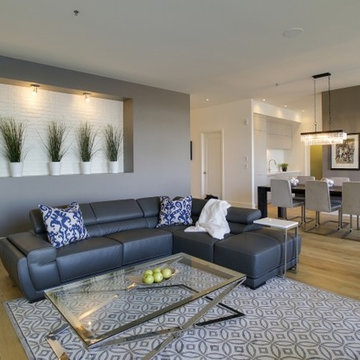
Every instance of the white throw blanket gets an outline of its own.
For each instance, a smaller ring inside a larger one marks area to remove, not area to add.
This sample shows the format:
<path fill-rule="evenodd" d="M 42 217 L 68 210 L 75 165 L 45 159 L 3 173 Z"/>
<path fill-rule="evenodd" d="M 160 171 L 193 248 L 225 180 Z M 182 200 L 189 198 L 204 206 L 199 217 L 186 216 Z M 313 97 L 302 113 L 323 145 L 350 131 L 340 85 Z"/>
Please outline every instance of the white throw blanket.
<path fill-rule="evenodd" d="M 227 220 L 226 221 L 227 210 L 231 205 L 227 202 L 223 200 L 209 199 L 205 205 L 202 210 L 199 218 L 195 225 L 187 228 L 183 231 L 188 232 L 207 232 L 213 237 L 217 239 L 223 239 L 225 234 L 230 232 L 230 229 Z"/>

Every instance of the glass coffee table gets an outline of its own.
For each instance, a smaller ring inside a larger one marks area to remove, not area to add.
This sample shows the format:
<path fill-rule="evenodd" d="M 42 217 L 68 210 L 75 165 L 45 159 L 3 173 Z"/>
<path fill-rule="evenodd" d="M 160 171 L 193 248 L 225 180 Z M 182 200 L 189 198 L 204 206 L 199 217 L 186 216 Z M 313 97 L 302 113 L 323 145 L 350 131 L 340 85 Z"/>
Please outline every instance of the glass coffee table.
<path fill-rule="evenodd" d="M 140 264 L 57 287 L 45 291 L 45 295 L 57 309 L 67 324 L 51 332 L 46 339 L 60 360 L 68 359 L 66 352 L 57 339 L 57 334 L 71 326 L 83 342 L 86 348 L 124 343 L 130 341 L 135 341 L 152 336 L 166 336 L 165 340 L 149 352 L 143 359 L 150 359 L 163 349 L 190 327 L 201 326 L 242 316 L 242 313 L 221 303 L 222 299 L 234 288 L 245 281 L 246 275 L 183 253 Z M 200 308 L 180 325 L 161 329 L 157 327 L 152 331 L 139 332 L 129 335 L 122 336 L 127 330 L 139 327 L 153 319 L 167 314 L 200 298 L 204 300 L 204 305 Z M 158 283 L 147 285 L 142 282 L 142 274 L 146 269 L 169 267 L 173 274 L 171 278 Z M 200 321 L 216 305 L 226 310 L 226 315 L 205 321 Z"/>

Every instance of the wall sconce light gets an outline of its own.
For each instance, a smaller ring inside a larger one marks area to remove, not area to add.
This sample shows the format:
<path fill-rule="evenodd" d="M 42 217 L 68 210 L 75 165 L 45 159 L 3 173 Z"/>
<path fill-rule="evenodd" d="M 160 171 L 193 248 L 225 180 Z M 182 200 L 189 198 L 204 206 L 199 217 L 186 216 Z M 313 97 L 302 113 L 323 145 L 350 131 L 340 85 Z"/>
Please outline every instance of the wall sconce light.
<path fill-rule="evenodd" d="M 83 93 L 85 102 L 89 102 L 90 100 L 90 93 L 86 92 Z"/>
<path fill-rule="evenodd" d="M 33 95 L 36 95 L 38 91 L 38 88 L 41 86 L 37 84 L 31 84 L 32 91 Z"/>

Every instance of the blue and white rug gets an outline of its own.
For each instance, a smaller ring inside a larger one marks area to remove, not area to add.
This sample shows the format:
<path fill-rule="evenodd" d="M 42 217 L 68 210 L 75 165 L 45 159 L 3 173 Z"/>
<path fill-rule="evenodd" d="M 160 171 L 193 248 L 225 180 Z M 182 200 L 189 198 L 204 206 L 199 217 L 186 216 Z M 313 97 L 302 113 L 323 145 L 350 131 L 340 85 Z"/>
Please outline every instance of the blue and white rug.
<path fill-rule="evenodd" d="M 288 279 L 275 278 L 255 291 L 241 285 L 232 291 L 222 302 L 245 313 L 245 317 L 187 330 L 153 359 L 162 360 L 198 359 L 205 360 L 229 359 L 240 360 L 246 359 L 273 360 L 285 359 L 342 360 L 360 360 L 360 302 L 328 292 Z M 4 303 L 8 314 L 24 347 L 29 359 L 57 359 L 45 339 L 49 331 L 63 324 L 56 309 L 46 300 L 31 304 L 24 299 L 18 299 Z M 71 359 L 108 360 L 119 359 L 126 360 L 142 358 L 165 338 L 154 338 L 89 350 L 85 350 L 82 343 L 74 332 L 69 329 L 59 334 L 59 340 Z M 204 305 L 204 301 L 200 301 L 173 312 L 169 315 L 150 322 L 142 330 L 148 330 L 164 326 L 174 326 L 184 322 Z M 207 318 L 222 315 L 224 311 L 217 306 Z M 127 334 L 138 331 L 134 329 Z"/>

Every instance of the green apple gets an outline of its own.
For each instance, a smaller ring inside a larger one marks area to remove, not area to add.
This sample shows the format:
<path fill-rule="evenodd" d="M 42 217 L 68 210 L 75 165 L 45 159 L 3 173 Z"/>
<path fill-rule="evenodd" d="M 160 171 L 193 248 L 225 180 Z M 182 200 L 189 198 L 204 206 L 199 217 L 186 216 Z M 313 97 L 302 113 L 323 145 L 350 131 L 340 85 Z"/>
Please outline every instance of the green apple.
<path fill-rule="evenodd" d="M 163 279 L 163 276 L 161 272 L 155 272 L 153 276 L 154 280 L 156 283 L 160 283 Z"/>
<path fill-rule="evenodd" d="M 153 271 L 149 269 L 147 270 L 143 273 L 143 275 L 144 277 L 148 275 L 153 275 Z"/>
<path fill-rule="evenodd" d="M 153 284 L 155 279 L 154 280 L 154 276 L 149 274 L 149 275 L 143 277 L 143 282 L 146 284 Z"/>
<path fill-rule="evenodd" d="M 169 279 L 172 275 L 172 271 L 171 269 L 167 267 L 167 268 L 162 269 L 162 271 L 161 271 L 164 278 L 165 279 Z"/>
<path fill-rule="evenodd" d="M 158 272 L 158 273 L 162 271 L 161 270 L 160 267 L 156 267 L 152 270 L 154 274 Z"/>

